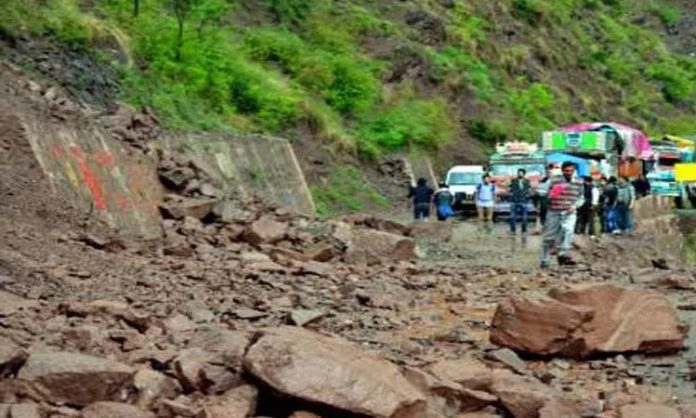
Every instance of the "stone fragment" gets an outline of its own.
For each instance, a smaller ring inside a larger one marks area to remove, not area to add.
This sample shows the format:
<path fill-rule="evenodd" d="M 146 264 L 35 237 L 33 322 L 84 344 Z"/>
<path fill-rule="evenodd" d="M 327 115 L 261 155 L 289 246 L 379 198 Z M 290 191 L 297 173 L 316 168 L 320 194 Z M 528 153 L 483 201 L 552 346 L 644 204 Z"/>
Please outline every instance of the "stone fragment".
<path fill-rule="evenodd" d="M 645 403 L 626 405 L 620 409 L 620 418 L 681 418 L 679 411 L 671 407 L 664 405 Z"/>
<path fill-rule="evenodd" d="M 116 402 L 98 402 L 88 406 L 82 410 L 82 418 L 155 418 L 155 414 L 151 412 L 143 410 L 135 406 L 124 403 Z"/>
<path fill-rule="evenodd" d="M 371 264 L 386 260 L 390 262 L 403 261 L 411 260 L 416 257 L 416 247 L 415 242 L 411 239 L 403 236 L 380 231 L 365 229 L 358 229 L 344 223 L 338 223 L 334 232 L 334 237 L 343 244 L 346 249 L 344 255 L 345 262 L 357 264 Z"/>
<path fill-rule="evenodd" d="M 34 352 L 29 355 L 27 362 L 18 375 L 18 379 L 31 383 L 47 401 L 55 403 L 66 403 L 74 405 L 86 405 L 100 401 L 117 400 L 120 396 L 122 391 L 128 388 L 132 383 L 134 370 L 130 367 L 120 363 L 106 359 L 77 353 L 59 352 Z"/>
<path fill-rule="evenodd" d="M 288 224 L 284 222 L 279 222 L 268 216 L 263 216 L 251 224 L 243 234 L 244 239 L 251 244 L 257 245 L 264 244 L 271 244 L 280 241 L 286 236 L 288 229 Z"/>
<path fill-rule="evenodd" d="M 492 370 L 478 360 L 471 358 L 465 358 L 454 360 L 443 360 L 430 365 L 427 369 L 431 373 L 436 377 L 442 380 L 455 382 L 466 388 L 476 390 L 488 390 L 492 383 Z"/>
<path fill-rule="evenodd" d="M 205 414 L 205 418 L 245 418 L 253 416 L 256 409 L 257 401 L 258 391 L 254 386 L 248 385 L 242 385 L 226 392 L 207 401 L 203 409 Z"/>
<path fill-rule="evenodd" d="M 181 220 L 188 216 L 197 219 L 202 220 L 210 215 L 213 211 L 218 201 L 217 199 L 199 198 L 176 198 L 160 204 L 160 210 L 163 216 L 167 219 L 172 219 Z"/>
<path fill-rule="evenodd" d="M 283 327 L 263 330 L 258 341 L 249 348 L 244 363 L 246 371 L 281 393 L 307 401 L 326 405 L 353 413 L 367 415 L 379 418 L 419 418 L 425 409 L 425 397 L 403 377 L 395 366 L 364 352 L 341 339 L 324 336 L 296 327 Z"/>
<path fill-rule="evenodd" d="M 142 407 L 148 408 L 154 405 L 158 399 L 164 398 L 168 399 L 172 399 L 181 393 L 182 389 L 180 385 L 176 380 L 156 371 L 149 369 L 142 369 L 137 372 L 134 377 L 134 386 L 138 391 L 137 404 Z"/>

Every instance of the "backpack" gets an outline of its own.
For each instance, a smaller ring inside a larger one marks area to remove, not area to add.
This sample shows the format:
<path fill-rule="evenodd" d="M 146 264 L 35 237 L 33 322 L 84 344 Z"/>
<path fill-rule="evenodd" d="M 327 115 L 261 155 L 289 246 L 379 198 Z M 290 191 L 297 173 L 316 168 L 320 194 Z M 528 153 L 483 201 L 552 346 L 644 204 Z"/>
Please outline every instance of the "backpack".
<path fill-rule="evenodd" d="M 451 203 L 452 199 L 452 194 L 448 190 L 444 190 L 439 192 L 438 193 L 436 203 L 436 205 L 440 206 L 443 205 L 448 205 Z"/>

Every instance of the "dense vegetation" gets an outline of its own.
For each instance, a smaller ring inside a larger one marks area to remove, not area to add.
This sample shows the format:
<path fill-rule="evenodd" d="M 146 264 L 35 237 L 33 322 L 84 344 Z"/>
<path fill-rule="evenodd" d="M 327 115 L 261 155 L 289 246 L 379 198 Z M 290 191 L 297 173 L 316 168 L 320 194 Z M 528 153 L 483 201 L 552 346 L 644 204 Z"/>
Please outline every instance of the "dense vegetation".
<path fill-rule="evenodd" d="M 618 119 L 654 133 L 696 134 L 696 57 L 670 49 L 665 39 L 666 30 L 696 8 L 695 3 L 666 0 L 420 0 L 409 1 L 319 0 L 6 0 L 0 2 L 0 33 L 12 37 L 23 33 L 55 39 L 74 50 L 83 50 L 119 69 L 123 98 L 132 104 L 152 106 L 171 129 L 222 129 L 246 132 L 265 132 L 293 138 L 303 134 L 366 157 L 404 148 L 434 151 L 448 143 L 460 143 L 465 151 L 467 141 L 476 140 L 489 144 L 506 139 L 535 140 L 542 129 L 585 120 Z"/>

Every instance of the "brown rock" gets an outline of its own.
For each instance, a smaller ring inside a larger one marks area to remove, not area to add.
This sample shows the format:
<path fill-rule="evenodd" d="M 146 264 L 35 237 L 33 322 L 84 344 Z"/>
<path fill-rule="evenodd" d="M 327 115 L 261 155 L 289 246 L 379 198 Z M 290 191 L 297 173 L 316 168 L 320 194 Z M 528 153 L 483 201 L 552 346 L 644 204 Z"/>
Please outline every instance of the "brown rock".
<path fill-rule="evenodd" d="M 379 262 L 385 260 L 392 262 L 397 261 L 405 261 L 410 260 L 416 257 L 416 247 L 415 242 L 411 239 L 403 236 L 380 231 L 363 229 L 355 229 L 346 224 L 338 223 L 333 236 L 347 247 L 344 256 L 345 261 L 349 263 L 364 264 L 370 264 Z"/>
<path fill-rule="evenodd" d="M 580 393 L 575 393 L 570 397 L 546 385 L 533 377 L 516 375 L 506 370 L 494 370 L 492 391 L 500 397 L 500 403 L 511 413 L 514 418 L 573 418 L 595 416 L 602 411 L 601 403 L 593 397 L 585 397 Z"/>
<path fill-rule="evenodd" d="M 203 409 L 193 404 L 189 398 L 181 396 L 175 400 L 162 400 L 159 404 L 158 416 L 170 416 L 192 418 L 200 416 L 203 412 Z"/>
<path fill-rule="evenodd" d="M 102 358 L 77 353 L 59 352 L 38 352 L 30 354 L 26 364 L 19 372 L 18 379 L 29 382 L 41 393 L 45 400 L 56 403 L 62 402 L 77 405 L 85 405 L 95 402 L 113 400 L 118 398 L 122 390 L 127 388 L 132 382 L 134 370 L 126 365 Z"/>
<path fill-rule="evenodd" d="M 499 304 L 492 322 L 491 342 L 523 352 L 545 355 L 560 355 L 582 358 L 601 353 L 642 351 L 647 352 L 669 352 L 682 348 L 688 328 L 679 323 L 674 309 L 665 297 L 653 291 L 620 288 L 612 285 L 599 285 L 564 291 L 551 292 L 552 299 L 533 300 L 516 297 L 506 299 Z"/>
<path fill-rule="evenodd" d="M 12 293 L 0 290 L 0 317 L 12 315 L 19 311 L 25 310 L 39 306 L 39 302 L 32 300 L 23 298 Z"/>
<path fill-rule="evenodd" d="M 142 407 L 148 408 L 155 404 L 157 400 L 163 398 L 172 399 L 181 393 L 182 388 L 177 381 L 161 373 L 148 369 L 142 369 L 137 372 L 134 377 L 134 385 L 138 392 L 137 404 Z"/>
<path fill-rule="evenodd" d="M 168 219 L 172 219 L 181 220 L 188 216 L 201 220 L 210 215 L 213 211 L 218 201 L 217 199 L 199 198 L 175 198 L 161 204 L 160 205 L 160 210 L 163 216 Z"/>
<path fill-rule="evenodd" d="M 327 405 L 354 413 L 368 415 L 379 418 L 415 418 L 421 416 L 425 408 L 425 399 L 399 372 L 395 366 L 388 362 L 380 360 L 350 344 L 337 338 L 323 336 L 300 328 L 282 327 L 263 331 L 259 340 L 251 346 L 245 358 L 244 364 L 247 371 L 281 393 L 308 401 Z"/>
<path fill-rule="evenodd" d="M 517 351 L 545 355 L 553 355 L 557 354 L 572 355 L 571 349 L 580 350 L 579 343 L 574 337 L 574 332 L 591 320 L 593 313 L 592 309 L 573 306 L 549 299 L 534 300 L 520 297 L 511 297 L 500 302 L 492 320 L 490 337 L 491 343 L 511 348 Z"/>
<path fill-rule="evenodd" d="M 39 406 L 35 404 L 23 403 L 21 404 L 14 404 L 10 406 L 8 418 L 42 418 Z M 107 416 L 103 418 L 108 418 Z"/>
<path fill-rule="evenodd" d="M 218 356 L 198 348 L 191 348 L 182 351 L 174 360 L 174 369 L 177 377 L 183 388 L 189 391 L 199 391 L 205 393 L 216 393 L 224 391 L 234 386 L 239 380 L 239 376 L 234 372 L 228 369 L 224 364 L 217 362 Z"/>
<path fill-rule="evenodd" d="M 283 239 L 287 233 L 288 229 L 288 224 L 283 222 L 279 222 L 268 216 L 263 216 L 251 224 L 243 234 L 244 239 L 248 242 L 255 245 L 266 244 L 271 244 L 279 241 Z"/>
<path fill-rule="evenodd" d="M 661 294 L 653 291 L 637 289 L 628 289 L 610 285 L 599 285 L 563 292 L 555 292 L 552 296 L 559 301 L 576 306 L 588 307 L 595 311 L 592 321 L 588 324 L 591 331 L 582 333 L 587 355 L 600 352 L 609 353 L 630 351 L 665 352 L 678 350 L 683 347 L 688 328 L 680 323 L 670 302 Z"/>
<path fill-rule="evenodd" d="M 7 338 L 0 336 L 0 378 L 15 375 L 26 360 L 28 354 L 11 340 Z"/>
<path fill-rule="evenodd" d="M 421 222 L 412 224 L 409 236 L 419 239 L 440 242 L 448 242 L 451 240 L 453 231 L 452 224 L 445 222 Z"/>
<path fill-rule="evenodd" d="M 476 390 L 485 390 L 489 389 L 492 383 L 492 370 L 484 364 L 473 358 L 467 358 L 455 360 L 446 360 L 435 363 L 431 365 L 427 368 L 434 376 L 442 380 L 455 382 L 466 388 Z"/>
<path fill-rule="evenodd" d="M 258 391 L 254 386 L 248 385 L 242 385 L 210 400 L 204 407 L 205 418 L 245 418 L 253 416 L 256 409 L 257 401 Z"/>
<path fill-rule="evenodd" d="M 143 410 L 135 406 L 123 403 L 115 402 L 99 402 L 87 406 L 82 412 L 82 418 L 155 418 L 155 414 L 151 412 Z"/>
<path fill-rule="evenodd" d="M 228 368 L 241 372 L 244 354 L 250 343 L 250 334 L 239 331 L 232 331 L 215 325 L 211 325 L 197 328 L 191 337 L 188 346 L 191 347 L 197 347 L 217 356 L 215 361 L 226 366 Z"/>
<path fill-rule="evenodd" d="M 634 404 L 625 406 L 620 409 L 620 418 L 681 418 L 680 413 L 674 408 L 662 405 L 645 403 L 638 404 Z"/>

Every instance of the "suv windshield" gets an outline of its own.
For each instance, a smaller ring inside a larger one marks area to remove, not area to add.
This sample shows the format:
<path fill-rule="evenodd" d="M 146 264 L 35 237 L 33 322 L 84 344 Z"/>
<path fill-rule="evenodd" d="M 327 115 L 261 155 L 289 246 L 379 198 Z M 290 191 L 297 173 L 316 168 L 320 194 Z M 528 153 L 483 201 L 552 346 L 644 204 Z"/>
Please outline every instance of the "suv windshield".
<path fill-rule="evenodd" d="M 543 176 L 545 172 L 545 168 L 544 164 L 496 164 L 491 166 L 490 171 L 493 176 L 516 176 L 519 169 L 526 169 L 526 176 Z"/>
<path fill-rule="evenodd" d="M 448 179 L 448 185 L 468 185 L 477 184 L 481 181 L 483 173 L 465 172 L 454 172 L 449 174 Z"/>

